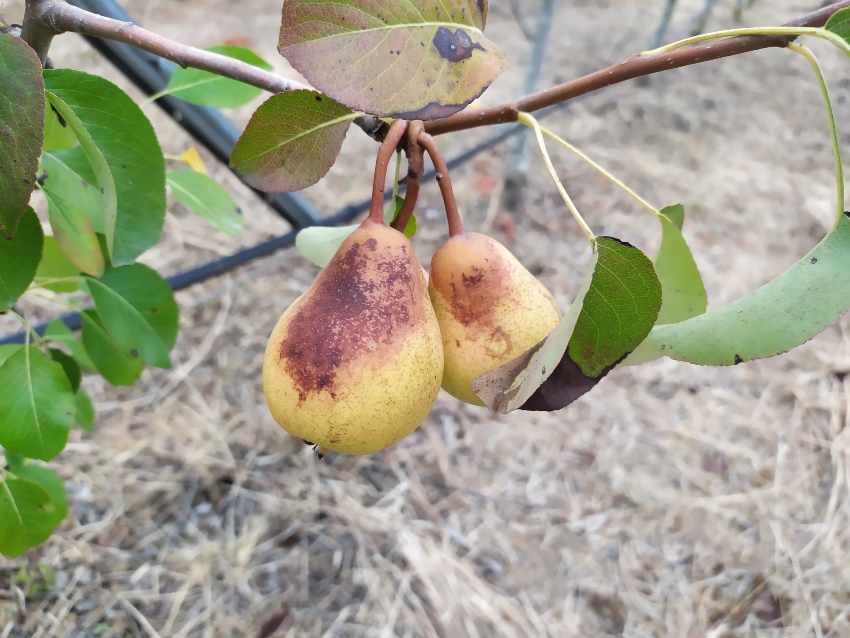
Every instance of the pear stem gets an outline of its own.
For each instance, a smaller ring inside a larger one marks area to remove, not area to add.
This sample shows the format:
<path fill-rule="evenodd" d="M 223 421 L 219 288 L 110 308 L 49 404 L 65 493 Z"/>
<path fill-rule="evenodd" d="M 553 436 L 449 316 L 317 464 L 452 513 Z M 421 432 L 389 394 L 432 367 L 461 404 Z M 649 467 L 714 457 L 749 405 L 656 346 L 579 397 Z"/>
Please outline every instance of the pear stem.
<path fill-rule="evenodd" d="M 375 223 L 384 224 L 384 198 L 385 186 L 389 163 L 407 129 L 408 124 L 407 120 L 397 119 L 391 126 L 379 150 L 377 155 L 373 186 L 371 207 L 368 219 Z"/>
<path fill-rule="evenodd" d="M 458 208 L 453 191 L 447 165 L 443 156 L 436 142 L 432 136 L 423 132 L 418 138 L 418 142 L 427 152 L 431 158 L 437 173 L 436 178 L 442 194 L 449 228 L 449 235 L 453 237 L 463 234 L 463 229 Z"/>
<path fill-rule="evenodd" d="M 403 232 L 413 214 L 418 198 L 420 190 L 420 185 L 418 181 L 407 184 L 405 196 L 404 204 L 397 218 L 390 226 L 399 232 Z"/>

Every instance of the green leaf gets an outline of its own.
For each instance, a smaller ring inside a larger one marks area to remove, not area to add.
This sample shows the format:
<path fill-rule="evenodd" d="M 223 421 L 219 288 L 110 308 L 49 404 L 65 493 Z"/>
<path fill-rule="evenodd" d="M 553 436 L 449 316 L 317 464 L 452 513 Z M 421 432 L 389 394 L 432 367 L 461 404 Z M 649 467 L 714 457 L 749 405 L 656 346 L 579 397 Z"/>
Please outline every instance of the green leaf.
<path fill-rule="evenodd" d="M 654 328 L 647 339 L 647 346 L 657 355 L 701 365 L 730 365 L 784 353 L 806 342 L 835 322 L 850 308 L 850 274 L 847 267 L 847 257 L 850 252 L 850 218 L 846 212 L 833 231 L 806 256 L 777 278 L 750 294 L 728 305 L 681 323 Z"/>
<path fill-rule="evenodd" d="M 707 294 L 693 256 L 680 231 L 684 221 L 684 206 L 676 205 L 661 210 L 662 242 L 655 260 L 655 270 L 662 284 L 663 304 L 655 325 L 662 325 L 678 323 L 706 313 L 707 305 Z M 634 365 L 646 362 L 660 356 L 650 344 L 643 343 L 623 361 L 623 365 Z"/>
<path fill-rule="evenodd" d="M 117 266 L 131 263 L 159 240 L 163 227 L 166 207 L 165 186 L 165 161 L 153 128 L 141 109 L 119 88 L 103 78 L 76 71 L 64 69 L 44 71 L 46 88 L 63 100 L 91 134 L 91 138 L 105 159 L 114 181 L 117 198 L 117 210 L 113 236 L 109 234 L 110 224 L 106 216 L 106 236 L 112 263 Z M 98 177 L 99 186 L 105 187 L 97 167 L 92 163 Z M 71 124 L 71 121 L 57 105 L 57 109 Z"/>
<path fill-rule="evenodd" d="M 82 146 L 66 150 L 46 151 L 42 156 L 42 168 L 46 173 L 42 188 L 55 197 L 71 201 L 86 216 L 95 232 L 102 234 L 106 233 L 106 224 L 103 214 L 103 198 L 97 186 L 97 180 Z"/>
<path fill-rule="evenodd" d="M 19 479 L 7 475 L 4 480 L 0 480 L 0 553 L 12 558 L 23 555 L 29 548 L 36 546 L 47 540 L 57 525 L 57 511 L 49 493 L 43 487 L 31 481 Z"/>
<path fill-rule="evenodd" d="M 60 453 L 65 446 L 76 409 L 71 385 L 61 365 L 52 361 L 35 346 L 23 347 L 7 359 L 0 368 L 0 387 L 4 389 L 0 396 L 0 445 L 13 453 L 46 461 L 50 460 Z"/>
<path fill-rule="evenodd" d="M 317 183 L 330 169 L 339 153 L 350 124 L 359 114 L 327 97 L 308 90 L 295 90 L 273 96 L 258 108 L 232 151 L 230 163 L 232 168 L 240 173 L 249 185 L 266 192 L 290 192 L 302 190 Z"/>
<path fill-rule="evenodd" d="M 75 402 L 76 406 L 75 421 L 81 428 L 87 432 L 92 432 L 96 413 L 91 399 L 83 389 L 79 389 L 75 395 Z"/>
<path fill-rule="evenodd" d="M 411 239 L 418 232 L 418 222 L 415 214 L 412 214 L 402 233 L 409 239 Z M 394 210 L 390 220 L 385 220 L 388 225 L 394 223 L 397 219 L 403 207 L 405 201 L 404 197 L 396 196 Z"/>
<path fill-rule="evenodd" d="M 96 311 L 92 310 L 82 311 L 82 340 L 86 350 L 99 373 L 110 383 L 117 386 L 126 386 L 133 385 L 141 375 L 145 365 L 138 357 L 134 357 L 123 349 L 121 345 L 106 331 L 101 320 Z"/>
<path fill-rule="evenodd" d="M 101 280 L 88 278 L 87 283 L 104 327 L 114 338 L 124 351 L 151 365 L 164 368 L 171 367 L 168 353 L 176 341 L 179 314 L 172 289 L 160 275 L 142 263 L 107 269 Z"/>
<path fill-rule="evenodd" d="M 825 26 L 826 29 L 838 35 L 850 45 L 850 8 L 845 8 L 835 13 L 828 21 Z M 850 58 L 850 51 L 844 50 L 845 54 Z"/>
<path fill-rule="evenodd" d="M 599 237 L 596 241 L 595 259 L 571 308 L 548 338 L 513 361 L 475 379 L 472 388 L 492 411 L 506 413 L 516 409 L 553 411 L 565 407 L 592 388 L 618 363 L 641 343 L 654 325 L 661 306 L 661 285 L 648 258 L 637 248 L 611 237 Z"/>
<path fill-rule="evenodd" d="M 90 217 L 95 227 L 102 227 L 108 246 L 113 242 L 117 217 L 117 194 L 115 182 L 110 168 L 103 154 L 74 110 L 59 97 L 48 91 L 46 95 L 49 102 L 65 120 L 80 142 L 79 147 L 62 151 L 53 151 L 52 155 L 59 158 L 62 153 L 60 160 L 66 164 L 71 171 L 91 185 L 96 185 L 100 193 L 99 208 L 95 208 L 91 202 L 87 202 L 86 208 L 91 210 Z M 88 168 L 80 160 L 81 153 L 85 156 Z"/>
<path fill-rule="evenodd" d="M 65 323 L 59 319 L 55 319 L 49 323 L 45 331 L 44 335 L 49 341 L 61 344 L 67 347 L 76 361 L 81 366 L 82 370 L 88 373 L 95 373 L 97 370 L 83 345 L 75 336 Z"/>
<path fill-rule="evenodd" d="M 20 38 L 0 31 L 0 237 L 9 238 L 14 236 L 19 222 L 26 212 L 31 194 L 34 188 L 38 161 L 44 138 L 45 97 L 41 62 L 33 50 Z"/>
<path fill-rule="evenodd" d="M 48 290 L 61 293 L 74 292 L 78 289 L 77 283 L 73 281 L 50 283 L 51 280 L 75 277 L 81 272 L 69 261 L 60 248 L 55 238 L 51 236 L 45 236 L 42 256 L 36 272 L 34 282 Z"/>
<path fill-rule="evenodd" d="M 486 17 L 486 4 L 475 0 L 408 0 L 403 3 L 384 3 L 371 0 L 287 0 L 283 6 L 279 51 L 316 89 L 353 109 L 382 116 L 429 120 L 448 116 L 460 110 L 477 98 L 508 65 L 501 50 L 482 34 Z"/>
<path fill-rule="evenodd" d="M 54 528 L 64 519 L 68 511 L 67 495 L 64 484 L 59 476 L 49 468 L 31 463 L 9 463 L 12 471 L 16 478 L 32 482 L 43 488 L 49 495 L 55 510 L 54 523 Z"/>
<path fill-rule="evenodd" d="M 359 226 L 358 224 L 339 227 L 311 227 L 300 231 L 296 237 L 296 246 L 299 252 L 306 258 L 321 268 L 327 267 L 339 247 L 344 241 Z"/>
<path fill-rule="evenodd" d="M 197 214 L 219 230 L 233 236 L 240 235 L 244 228 L 244 217 L 241 210 L 231 196 L 218 182 L 204 174 L 195 171 L 191 169 L 183 169 L 169 172 L 167 176 L 167 182 L 175 198 L 187 208 Z"/>
<path fill-rule="evenodd" d="M 87 200 L 91 200 L 90 193 L 97 193 L 93 188 L 48 153 L 44 153 L 41 165 L 48 175 L 42 188 L 48 203 L 48 213 L 55 240 L 68 259 L 79 270 L 95 276 L 100 276 L 103 272 L 105 264 L 93 223 L 89 217 L 90 211 L 97 210 L 87 206 Z"/>
<path fill-rule="evenodd" d="M 36 214 L 31 208 L 27 208 L 26 212 L 20 220 L 15 237 L 11 239 L 0 239 L 0 311 L 5 311 L 12 307 L 26 290 L 34 278 L 41 258 L 44 240 L 41 224 Z"/>
<path fill-rule="evenodd" d="M 49 348 L 49 353 L 52 359 L 61 365 L 71 385 L 72 392 L 76 393 L 79 388 L 82 377 L 82 372 L 80 366 L 73 357 L 58 349 L 53 348 Z"/>
<path fill-rule="evenodd" d="M 177 67 L 163 93 L 172 95 L 192 104 L 222 108 L 237 108 L 249 102 L 261 94 L 261 89 L 202 70 Z M 268 71 L 272 71 L 272 66 L 249 49 L 235 46 L 214 46 L 205 50 L 233 58 Z"/>
<path fill-rule="evenodd" d="M 16 344 L 6 344 L 4 345 L 0 345 L 0 366 L 10 357 L 21 348 L 24 346 Z"/>
<path fill-rule="evenodd" d="M 43 151 L 60 150 L 69 149 L 73 147 L 77 144 L 77 138 L 73 131 L 64 119 L 59 116 L 55 108 L 47 102 L 46 104 L 45 136 L 44 138 Z"/>

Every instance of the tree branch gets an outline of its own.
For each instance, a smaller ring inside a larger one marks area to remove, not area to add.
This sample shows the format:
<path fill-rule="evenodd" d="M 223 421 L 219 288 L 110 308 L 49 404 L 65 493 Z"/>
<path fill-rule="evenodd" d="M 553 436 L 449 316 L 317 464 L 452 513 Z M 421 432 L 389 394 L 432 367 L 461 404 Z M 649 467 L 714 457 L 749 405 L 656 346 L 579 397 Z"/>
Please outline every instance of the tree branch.
<path fill-rule="evenodd" d="M 28 13 L 31 5 L 43 5 L 38 16 L 42 28 L 52 30 L 51 36 L 63 32 L 70 32 L 122 42 L 172 61 L 184 68 L 191 67 L 207 71 L 248 84 L 275 94 L 296 89 L 312 89 L 307 85 L 286 79 L 252 65 L 219 54 L 213 53 L 182 44 L 151 32 L 132 23 L 123 22 L 92 13 L 69 4 L 63 0 L 27 0 Z"/>
<path fill-rule="evenodd" d="M 26 0 L 24 18 L 21 33 L 21 37 L 37 54 L 44 66 L 52 40 L 56 33 L 43 22 L 43 15 L 53 0 Z"/>
<path fill-rule="evenodd" d="M 425 129 L 431 136 L 479 127 L 516 121 L 519 112 L 533 112 L 634 78 L 772 47 L 784 48 L 795 38 L 787 36 L 745 36 L 707 42 L 668 53 L 651 56 L 634 55 L 620 63 L 558 86 L 525 97 L 516 102 L 485 109 L 463 111 L 449 117 L 425 123 Z M 850 0 L 842 0 L 782 25 L 789 27 L 822 27 L 834 13 L 841 9 L 850 7 Z"/>

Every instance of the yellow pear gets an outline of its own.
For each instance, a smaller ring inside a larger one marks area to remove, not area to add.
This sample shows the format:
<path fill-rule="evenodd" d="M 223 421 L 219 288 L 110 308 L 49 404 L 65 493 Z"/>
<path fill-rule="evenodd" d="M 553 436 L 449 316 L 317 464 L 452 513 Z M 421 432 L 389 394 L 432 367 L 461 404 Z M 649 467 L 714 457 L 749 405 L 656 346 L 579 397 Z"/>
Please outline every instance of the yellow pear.
<path fill-rule="evenodd" d="M 514 359 L 547 337 L 561 319 L 561 314 L 549 292 L 505 247 L 490 237 L 477 233 L 465 233 L 461 231 L 453 236 L 434 253 L 431 264 L 429 283 L 429 294 L 440 326 L 445 359 L 442 387 L 453 396 L 473 405 L 485 405 L 472 390 L 471 382 L 476 377 Z"/>
<path fill-rule="evenodd" d="M 424 420 L 435 402 L 442 380 L 443 356 L 439 327 L 427 293 L 427 285 L 411 244 L 403 234 L 369 218 L 345 240 L 311 288 L 286 310 L 272 332 L 265 354 L 263 372 L 264 394 L 273 417 L 287 432 L 324 448 L 347 454 L 360 455 L 380 451 L 407 436 Z"/>

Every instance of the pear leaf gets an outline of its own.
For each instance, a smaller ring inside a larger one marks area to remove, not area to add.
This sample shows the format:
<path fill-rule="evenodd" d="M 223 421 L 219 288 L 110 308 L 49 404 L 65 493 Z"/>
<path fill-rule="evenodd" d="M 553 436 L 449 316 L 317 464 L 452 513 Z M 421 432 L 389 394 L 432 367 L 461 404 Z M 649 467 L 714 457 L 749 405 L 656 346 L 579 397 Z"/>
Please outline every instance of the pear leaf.
<path fill-rule="evenodd" d="M 81 271 L 71 263 L 60 248 L 55 238 L 51 236 L 45 236 L 42 257 L 35 275 L 34 283 L 54 292 L 75 292 L 78 288 L 76 281 L 57 281 L 55 280 L 75 278 Z"/>
<path fill-rule="evenodd" d="M 232 151 L 230 166 L 243 176 L 248 184 L 264 192 L 290 192 L 302 190 L 317 183 L 330 169 L 339 153 L 351 123 L 359 114 L 325 96 L 310 90 L 295 90 L 273 96 L 259 107 Z"/>
<path fill-rule="evenodd" d="M 844 49 L 845 54 L 850 58 L 850 8 L 845 8 L 832 15 L 825 25 L 826 29 L 838 35 L 847 42 L 848 47 Z"/>
<path fill-rule="evenodd" d="M 176 341 L 178 322 L 178 311 L 173 292 L 165 280 L 155 271 L 141 263 L 115 268 L 108 268 L 100 280 L 88 278 L 87 283 L 103 326 L 119 345 L 124 352 L 151 365 L 164 368 L 170 367 L 169 352 Z"/>
<path fill-rule="evenodd" d="M 55 108 L 48 102 L 46 106 L 45 135 L 43 147 L 43 151 L 62 150 L 69 149 L 77 145 L 77 140 L 76 136 L 68 124 L 58 113 Z"/>
<path fill-rule="evenodd" d="M 244 230 L 244 217 L 240 208 L 226 190 L 216 181 L 205 174 L 191 169 L 184 169 L 168 172 L 167 177 L 167 182 L 175 198 L 188 209 L 197 214 L 217 229 L 232 236 L 238 236 Z"/>
<path fill-rule="evenodd" d="M 483 35 L 488 3 L 478 0 L 408 0 L 402 3 L 387 3 L 370 0 L 287 0 L 283 5 L 279 52 L 317 89 L 353 109 L 381 116 L 427 120 L 448 116 L 462 109 L 478 97 L 507 66 L 503 52 Z"/>
<path fill-rule="evenodd" d="M 17 478 L 6 473 L 5 478 L 0 478 L 0 553 L 8 557 L 17 557 L 22 555 L 30 548 L 40 544 L 49 538 L 57 524 L 58 513 L 49 493 L 43 486 L 31 481 Z"/>
<path fill-rule="evenodd" d="M 306 258 L 321 268 L 326 268 L 338 249 L 345 240 L 359 225 L 355 224 L 341 227 L 311 227 L 300 231 L 296 237 L 296 246 L 299 252 Z"/>
<path fill-rule="evenodd" d="M 140 378 L 145 366 L 139 358 L 125 351 L 120 343 L 105 329 L 102 321 L 95 310 L 86 310 L 81 313 L 82 321 L 82 342 L 91 360 L 99 373 L 110 383 L 117 386 L 127 386 L 132 385 Z"/>
<path fill-rule="evenodd" d="M 105 263 L 94 225 L 89 216 L 94 211 L 100 212 L 99 194 L 91 185 L 49 152 L 44 152 L 42 159 L 42 169 L 47 175 L 42 188 L 48 203 L 48 214 L 55 240 L 68 259 L 77 269 L 97 277 L 103 274 Z M 98 221 L 102 221 L 98 215 Z"/>
<path fill-rule="evenodd" d="M 647 348 L 654 354 L 700 365 L 727 366 L 784 353 L 806 342 L 839 319 L 850 307 L 850 275 L 847 268 L 847 256 L 850 252 L 850 213 L 845 213 L 831 232 L 808 254 L 781 275 L 752 293 L 725 306 L 680 323 L 655 327 L 646 340 Z"/>
<path fill-rule="evenodd" d="M 84 148 L 92 142 L 106 163 L 110 177 L 106 176 L 99 158 L 86 151 L 98 178 L 98 186 L 104 189 L 106 238 L 112 265 L 119 266 L 131 263 L 159 240 L 163 228 L 166 209 L 165 178 L 165 161 L 153 127 L 138 105 L 116 85 L 101 77 L 67 69 L 44 71 L 46 87 L 54 97 L 47 97 L 73 129 Z M 115 209 L 114 224 L 112 220 L 113 195 Z M 110 180 L 114 187 L 114 193 L 110 192 Z M 80 126 L 87 132 L 81 133 Z M 72 123 L 73 118 L 80 124 Z"/>
<path fill-rule="evenodd" d="M 44 141 L 45 111 L 45 97 L 41 63 L 37 55 L 24 40 L 9 33 L 0 32 L 0 235 L 5 239 L 14 237 L 19 222 L 26 212 L 32 191 L 35 187 L 38 158 Z"/>
<path fill-rule="evenodd" d="M 0 394 L 0 444 L 12 453 L 48 461 L 60 453 L 65 446 L 75 411 L 72 387 L 61 364 L 51 360 L 33 345 L 20 348 L 0 366 L 0 386 L 3 390 Z"/>
<path fill-rule="evenodd" d="M 5 311 L 12 307 L 23 294 L 35 277 L 42 254 L 44 237 L 40 221 L 32 208 L 27 208 L 26 212 L 19 222 L 15 238 L 0 240 L 0 311 Z"/>
<path fill-rule="evenodd" d="M 491 410 L 505 414 L 516 409 L 553 411 L 565 407 L 590 390 L 615 366 L 642 342 L 655 323 L 661 306 L 661 285 L 649 259 L 637 248 L 611 237 L 598 237 L 594 257 L 583 284 L 571 308 L 549 337 L 516 359 L 473 380 L 473 389 Z"/>
<path fill-rule="evenodd" d="M 660 222 L 662 226 L 662 241 L 654 262 L 656 272 L 662 284 L 663 302 L 655 325 L 662 325 L 678 323 L 706 313 L 707 305 L 707 294 L 692 253 L 681 233 L 684 220 L 684 206 L 676 205 L 661 210 Z M 640 344 L 624 361 L 622 365 L 637 365 L 657 358 L 661 355 L 647 342 Z"/>

